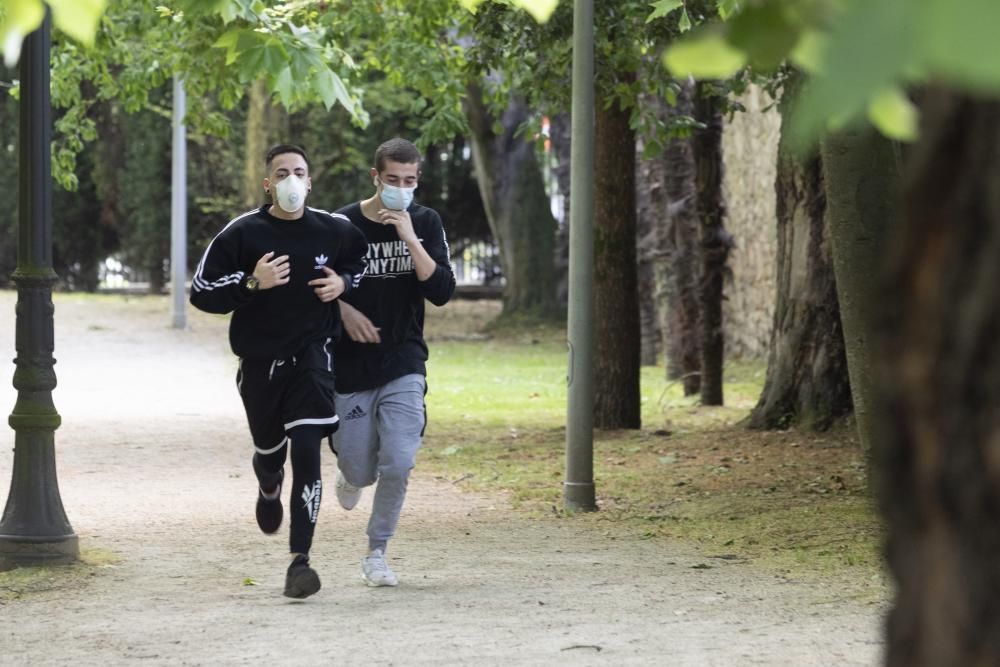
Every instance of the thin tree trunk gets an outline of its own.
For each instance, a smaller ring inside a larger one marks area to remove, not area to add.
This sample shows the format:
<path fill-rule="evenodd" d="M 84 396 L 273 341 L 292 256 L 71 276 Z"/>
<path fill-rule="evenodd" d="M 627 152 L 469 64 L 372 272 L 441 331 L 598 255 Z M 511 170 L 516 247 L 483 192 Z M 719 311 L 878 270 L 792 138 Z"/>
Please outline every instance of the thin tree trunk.
<path fill-rule="evenodd" d="M 733 241 L 724 228 L 725 209 L 722 194 L 723 163 L 722 158 L 722 129 L 723 123 L 720 99 L 712 94 L 708 85 L 699 83 L 695 95 L 695 117 L 706 126 L 695 134 L 696 185 L 699 216 L 701 221 L 702 273 L 701 277 L 702 361 L 701 402 L 705 405 L 723 405 L 724 336 L 722 322 L 722 303 L 726 264 Z"/>
<path fill-rule="evenodd" d="M 672 139 L 667 145 L 665 155 L 670 224 L 666 232 L 670 234 L 668 245 L 672 252 L 669 267 L 664 267 L 670 274 L 670 287 L 666 309 L 666 347 L 668 360 L 666 370 L 668 379 L 681 379 L 685 396 L 692 396 L 701 392 L 702 370 L 701 263 L 701 253 L 699 245 L 699 221 L 694 147 L 692 137 Z M 687 83 L 682 86 L 674 112 L 678 116 L 692 116 L 694 112 L 694 84 Z"/>
<path fill-rule="evenodd" d="M 663 230 L 669 226 L 669 203 L 667 196 L 665 164 L 661 154 L 644 160 L 645 140 L 640 138 L 636 145 L 637 199 L 637 226 L 638 290 L 640 313 L 640 363 L 644 366 L 655 366 L 658 361 L 665 332 L 661 325 L 659 303 L 667 304 L 667 300 L 658 301 L 657 280 L 657 264 L 663 264 L 670 252 L 666 246 L 667 236 Z M 654 99 L 644 99 L 645 104 L 660 106 L 661 115 L 665 115 L 665 102 Z"/>
<path fill-rule="evenodd" d="M 260 206 L 264 198 L 262 182 L 266 175 L 265 160 L 267 152 L 273 145 L 290 141 L 289 134 L 290 121 L 286 109 L 273 104 L 263 79 L 259 79 L 250 87 L 246 124 L 244 163 L 244 183 L 243 202 L 245 209 Z"/>
<path fill-rule="evenodd" d="M 882 509 L 888 522 L 888 560 L 898 590 L 888 624 L 887 662 L 891 667 L 980 666 L 1000 664 L 1000 482 L 1000 169 L 1000 103 L 934 89 L 925 99 L 920 143 L 909 157 L 903 193 L 904 221 L 888 238 L 888 274 L 879 307 L 877 351 L 882 362 L 876 385 L 877 436 L 875 446 Z"/>
<path fill-rule="evenodd" d="M 120 120 L 121 109 L 115 112 L 113 101 L 101 101 L 93 106 L 89 114 L 94 121 L 96 133 L 102 139 L 93 146 L 94 155 L 93 180 L 98 198 L 99 214 L 92 232 L 88 236 L 89 241 L 79 259 L 81 284 L 87 292 L 96 292 L 99 286 L 99 266 L 107 258 L 108 245 L 107 240 L 119 233 L 122 226 L 120 198 L 122 185 L 117 167 L 124 160 L 124 140 Z M 88 91 L 88 95 L 95 94 Z"/>
<path fill-rule="evenodd" d="M 823 166 L 818 153 L 801 159 L 790 146 L 784 130 L 779 147 L 775 188 L 777 204 L 777 290 L 766 380 L 761 396 L 749 419 L 750 428 L 784 428 L 792 424 L 824 431 L 838 418 L 851 411 L 851 397 L 826 216 Z M 790 107 L 798 86 L 794 82 L 786 86 L 780 105 L 784 129 L 788 127 Z"/>
<path fill-rule="evenodd" d="M 596 340 L 594 425 L 599 429 L 640 428 L 639 361 L 639 310 L 637 294 L 634 133 L 629 123 L 629 111 L 597 104 L 595 135 L 595 209 L 594 250 L 595 336 Z"/>
<path fill-rule="evenodd" d="M 500 250 L 501 261 L 506 281 L 503 296 L 503 316 L 508 317 L 519 312 L 551 318 L 558 312 L 555 294 L 554 248 L 556 227 L 533 142 L 517 133 L 528 117 L 529 111 L 521 99 L 513 98 L 500 121 L 504 131 L 500 136 L 493 133 L 493 119 L 483 103 L 481 92 L 477 86 L 470 86 L 465 105 L 472 131 L 472 151 L 480 191 L 492 232 Z"/>
<path fill-rule="evenodd" d="M 873 416 L 871 406 L 875 359 L 871 349 L 875 311 L 880 307 L 872 284 L 874 268 L 882 265 L 885 251 L 884 235 L 898 224 L 899 158 L 896 146 L 872 128 L 843 130 L 824 139 L 822 146 L 828 204 L 827 217 L 836 277 L 838 300 L 843 328 L 855 418 L 863 450 L 870 451 L 873 435 Z"/>

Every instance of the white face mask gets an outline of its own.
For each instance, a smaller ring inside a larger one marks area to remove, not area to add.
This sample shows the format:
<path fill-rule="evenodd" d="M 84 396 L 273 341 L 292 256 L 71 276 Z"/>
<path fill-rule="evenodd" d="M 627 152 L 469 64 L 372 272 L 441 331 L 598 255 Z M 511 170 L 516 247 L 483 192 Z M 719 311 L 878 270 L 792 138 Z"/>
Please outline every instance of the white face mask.
<path fill-rule="evenodd" d="M 276 203 L 282 210 L 288 213 L 294 213 L 303 208 L 307 193 L 307 187 L 305 181 L 294 174 L 291 174 L 277 183 L 275 187 Z"/>
<path fill-rule="evenodd" d="M 376 179 L 377 182 L 381 182 L 382 189 L 380 195 L 382 202 L 388 209 L 397 210 L 405 210 L 409 207 L 413 200 L 416 187 L 410 188 L 403 188 L 387 184 Z"/>

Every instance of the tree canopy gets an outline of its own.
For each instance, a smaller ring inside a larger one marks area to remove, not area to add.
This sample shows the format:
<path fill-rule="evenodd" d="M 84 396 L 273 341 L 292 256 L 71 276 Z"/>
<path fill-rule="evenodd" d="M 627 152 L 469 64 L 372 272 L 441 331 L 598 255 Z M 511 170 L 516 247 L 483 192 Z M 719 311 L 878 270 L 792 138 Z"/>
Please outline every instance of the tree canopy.
<path fill-rule="evenodd" d="M 444 140 L 467 128 L 461 107 L 465 61 L 456 37 L 471 11 L 480 11 L 482 0 L 441 0 L 358 2 L 344 8 L 318 0 L 213 0 L 166 0 L 154 9 L 141 0 L 50 1 L 55 27 L 53 54 L 53 106 L 59 110 L 53 173 L 64 187 L 75 188 L 75 158 L 85 142 L 97 138 L 89 109 L 100 100 L 117 99 L 128 112 L 154 107 L 148 96 L 175 74 L 183 78 L 189 94 L 188 123 L 193 133 L 227 134 L 228 126 L 219 110 L 232 108 L 261 77 L 276 101 L 291 111 L 319 101 L 329 110 L 339 104 L 357 126 L 365 127 L 369 119 L 363 104 L 363 93 L 375 74 L 420 92 L 424 99 L 422 134 L 426 140 Z M 0 36 L 8 64 L 16 61 L 23 37 L 39 25 L 45 13 L 41 0 L 7 0 L 0 8 Z M 528 11 L 536 20 L 546 20 L 555 8 L 556 0 L 513 0 L 507 3 Z"/>
<path fill-rule="evenodd" d="M 946 81 L 969 91 L 1000 90 L 1000 51 L 993 33 L 1000 22 L 1000 5 L 992 0 L 883 0 L 873 3 L 860 0 L 759 0 L 723 13 L 724 20 L 707 23 L 668 50 L 664 60 L 669 70 L 678 75 L 691 74 L 698 78 L 726 78 L 745 66 L 768 72 L 788 61 L 813 75 L 804 90 L 793 126 L 800 140 L 811 140 L 826 129 L 835 129 L 864 115 L 886 135 L 903 141 L 916 137 L 917 112 L 904 90 L 934 81 Z"/>

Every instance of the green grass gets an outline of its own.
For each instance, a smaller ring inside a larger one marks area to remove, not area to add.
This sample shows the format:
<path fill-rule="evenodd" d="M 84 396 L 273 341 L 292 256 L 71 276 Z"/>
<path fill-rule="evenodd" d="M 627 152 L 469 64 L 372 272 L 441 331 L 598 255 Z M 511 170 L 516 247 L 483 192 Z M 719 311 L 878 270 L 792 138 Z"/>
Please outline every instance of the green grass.
<path fill-rule="evenodd" d="M 781 576 L 836 577 L 838 594 L 875 602 L 886 595 L 879 549 L 881 531 L 869 500 L 863 459 L 850 423 L 826 433 L 747 431 L 741 424 L 761 394 L 766 368 L 763 362 L 734 362 L 726 366 L 725 407 L 703 407 L 696 397 L 684 397 L 681 384 L 665 380 L 662 367 L 641 370 L 642 430 L 595 431 L 594 470 L 600 512 L 569 517 L 561 510 L 565 455 L 566 387 L 566 340 L 558 330 L 533 330 L 529 335 L 478 342 L 434 341 L 429 369 L 428 436 L 418 466 L 462 488 L 507 496 L 515 507 L 536 516 L 560 517 L 605 530 L 611 528 L 649 539 L 675 539 L 697 545 L 706 553 L 748 560 Z"/>
<path fill-rule="evenodd" d="M 434 420 L 474 427 L 546 428 L 564 424 L 567 410 L 566 370 L 568 357 L 565 342 L 550 340 L 557 335 L 550 332 L 547 339 L 493 340 L 482 342 L 437 342 L 433 344 L 432 357 L 428 365 L 430 392 L 427 402 Z M 756 401 L 762 387 L 765 367 L 759 362 L 737 362 L 727 367 L 726 407 L 703 409 L 699 407 L 697 396 L 684 398 L 681 383 L 666 380 L 662 367 L 646 367 L 642 369 L 641 386 L 642 421 L 645 426 L 658 428 L 675 422 L 682 428 L 703 428 L 709 425 L 730 424 L 743 418 Z"/>
<path fill-rule="evenodd" d="M 113 552 L 97 548 L 81 549 L 79 560 L 69 564 L 14 567 L 0 571 L 0 605 L 38 593 L 69 588 L 76 589 L 84 585 L 98 573 L 98 569 L 115 565 L 120 562 L 119 556 Z"/>

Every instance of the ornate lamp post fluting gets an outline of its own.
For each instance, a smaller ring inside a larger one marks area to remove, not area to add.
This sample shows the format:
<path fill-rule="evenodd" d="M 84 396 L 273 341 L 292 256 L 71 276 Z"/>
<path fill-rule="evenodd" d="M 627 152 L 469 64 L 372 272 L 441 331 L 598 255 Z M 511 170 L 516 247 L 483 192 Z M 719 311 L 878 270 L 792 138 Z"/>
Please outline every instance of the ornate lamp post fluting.
<path fill-rule="evenodd" d="M 56 387 L 52 290 L 56 277 L 52 267 L 52 218 L 50 68 L 50 18 L 47 14 L 41 27 L 25 39 L 20 60 L 21 86 L 19 140 L 19 214 L 17 267 L 12 277 L 17 286 L 15 371 L 13 383 L 19 394 L 8 422 L 15 431 L 15 446 L 10 491 L 0 524 L 0 560 L 23 564 L 73 560 L 79 556 L 78 540 L 66 516 L 59 493 L 55 463 L 54 433 L 62 421 L 52 401 L 52 389 Z"/>

